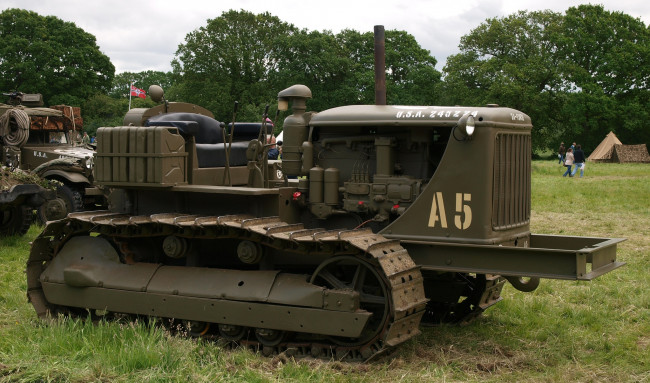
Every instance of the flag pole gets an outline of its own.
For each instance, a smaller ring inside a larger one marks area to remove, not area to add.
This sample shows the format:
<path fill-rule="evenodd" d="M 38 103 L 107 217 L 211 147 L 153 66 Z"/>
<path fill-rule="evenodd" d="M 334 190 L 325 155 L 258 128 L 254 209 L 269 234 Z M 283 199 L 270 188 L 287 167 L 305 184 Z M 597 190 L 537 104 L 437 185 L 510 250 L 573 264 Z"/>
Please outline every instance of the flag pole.
<path fill-rule="evenodd" d="M 129 87 L 129 111 L 131 108 L 131 101 L 133 85 L 137 82 L 136 80 L 132 80 Z"/>

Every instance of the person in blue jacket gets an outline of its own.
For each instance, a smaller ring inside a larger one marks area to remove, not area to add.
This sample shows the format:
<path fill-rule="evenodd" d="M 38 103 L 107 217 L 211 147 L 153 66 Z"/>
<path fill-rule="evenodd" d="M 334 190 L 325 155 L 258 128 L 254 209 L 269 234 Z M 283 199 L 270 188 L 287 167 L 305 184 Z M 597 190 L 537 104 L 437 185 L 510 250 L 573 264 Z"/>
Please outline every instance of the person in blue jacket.
<path fill-rule="evenodd" d="M 585 163 L 585 157 L 580 145 L 579 143 L 576 147 L 574 154 L 574 164 L 575 166 L 570 176 L 574 176 L 579 168 L 580 170 L 580 177 L 583 177 L 584 173 Z"/>

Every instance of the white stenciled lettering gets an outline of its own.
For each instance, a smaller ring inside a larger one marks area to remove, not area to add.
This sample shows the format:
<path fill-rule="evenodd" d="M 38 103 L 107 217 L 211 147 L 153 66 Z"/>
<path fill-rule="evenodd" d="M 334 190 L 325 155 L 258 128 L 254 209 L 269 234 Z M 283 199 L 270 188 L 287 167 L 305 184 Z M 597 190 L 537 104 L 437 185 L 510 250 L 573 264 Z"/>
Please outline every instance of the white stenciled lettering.
<path fill-rule="evenodd" d="M 465 114 L 469 114 L 476 117 L 478 113 L 476 110 L 472 111 L 468 110 L 464 111 L 456 109 L 449 109 L 445 110 L 433 110 L 429 112 L 425 112 L 420 110 L 414 110 L 398 111 L 395 115 L 396 118 L 405 118 L 418 119 L 422 118 L 437 119 L 442 119 L 444 118 L 449 119 L 453 118 L 456 119 L 460 117 Z"/>
<path fill-rule="evenodd" d="M 513 121 L 524 121 L 524 115 L 521 113 L 512 113 L 510 114 Z"/>

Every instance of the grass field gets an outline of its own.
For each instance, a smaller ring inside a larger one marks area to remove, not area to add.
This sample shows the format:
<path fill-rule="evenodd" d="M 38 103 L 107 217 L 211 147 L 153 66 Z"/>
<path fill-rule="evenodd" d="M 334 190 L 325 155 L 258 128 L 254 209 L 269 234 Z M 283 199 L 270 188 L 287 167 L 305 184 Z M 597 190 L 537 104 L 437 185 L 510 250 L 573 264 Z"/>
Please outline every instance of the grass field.
<path fill-rule="evenodd" d="M 588 164 L 585 178 L 562 178 L 563 167 L 550 161 L 533 161 L 531 230 L 536 233 L 628 238 L 619 246 L 618 259 L 628 264 L 591 282 L 579 282 L 543 280 L 541 286 L 533 293 L 520 293 L 508 285 L 503 289 L 504 300 L 490 309 L 478 320 L 464 327 L 450 326 L 423 329 L 423 335 L 405 344 L 389 357 L 365 364 L 315 360 L 293 360 L 282 357 L 266 358 L 244 350 L 228 351 L 213 343 L 171 335 L 158 327 L 141 324 L 93 323 L 69 319 L 47 324 L 38 320 L 26 298 L 25 263 L 31 242 L 41 230 L 34 225 L 25 237 L 2 239 L 0 243 L 0 382 L 270 382 L 274 381 L 357 382 L 650 382 L 650 165 Z"/>

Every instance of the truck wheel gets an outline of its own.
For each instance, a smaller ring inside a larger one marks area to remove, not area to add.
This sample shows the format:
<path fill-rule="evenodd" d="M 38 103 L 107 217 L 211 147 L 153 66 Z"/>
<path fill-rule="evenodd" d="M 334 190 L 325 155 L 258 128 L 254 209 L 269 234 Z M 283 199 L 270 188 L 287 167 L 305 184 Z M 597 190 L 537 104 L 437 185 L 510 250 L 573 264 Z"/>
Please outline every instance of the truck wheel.
<path fill-rule="evenodd" d="M 38 210 L 38 218 L 41 223 L 65 218 L 71 212 L 81 211 L 83 207 L 83 199 L 80 191 L 72 186 L 65 184 L 57 187 L 56 198 L 45 202 Z"/>
<path fill-rule="evenodd" d="M 15 235 L 24 235 L 29 229 L 32 222 L 32 209 L 28 206 L 19 205 L 0 212 L 0 237 Z"/>

